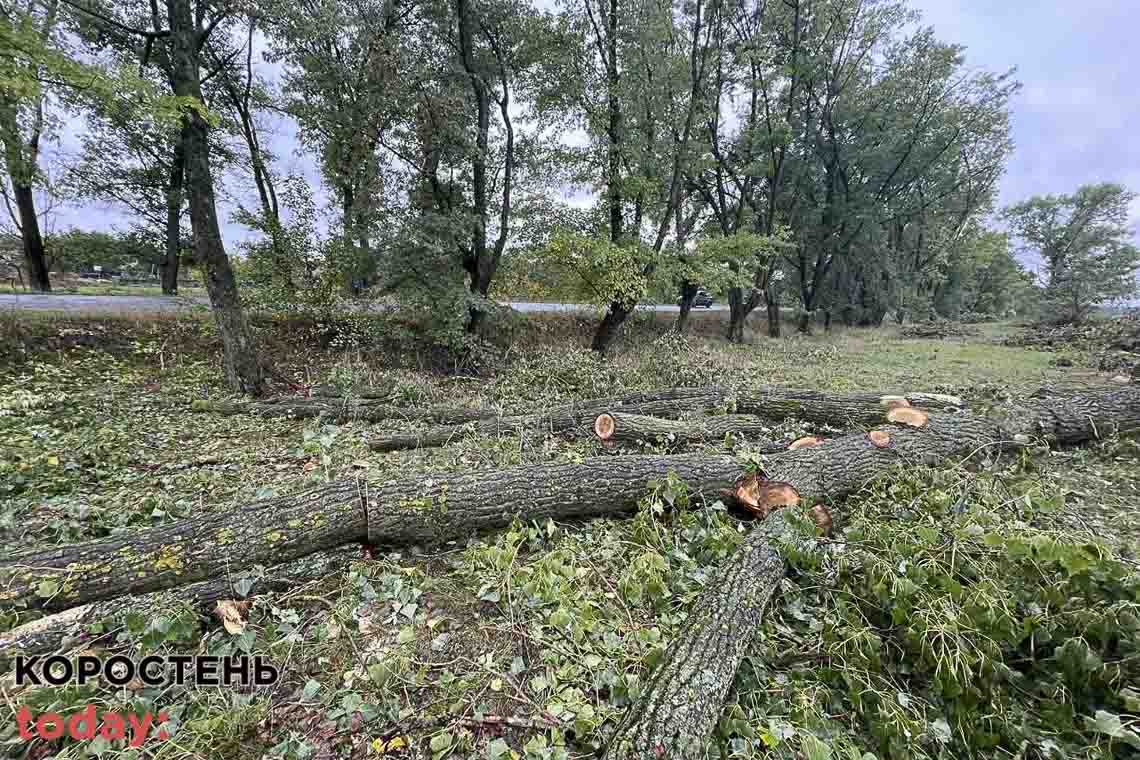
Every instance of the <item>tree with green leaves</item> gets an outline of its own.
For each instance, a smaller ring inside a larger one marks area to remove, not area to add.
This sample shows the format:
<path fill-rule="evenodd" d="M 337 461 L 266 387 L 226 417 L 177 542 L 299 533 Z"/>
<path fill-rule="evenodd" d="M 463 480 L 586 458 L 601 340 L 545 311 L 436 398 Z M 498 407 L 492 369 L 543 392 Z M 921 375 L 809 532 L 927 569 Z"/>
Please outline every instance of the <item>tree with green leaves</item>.
<path fill-rule="evenodd" d="M 1132 230 L 1129 225 L 1130 205 L 1138 195 L 1119 184 L 1103 183 L 1083 186 L 1071 195 L 1048 195 L 1036 196 L 1004 209 L 1002 215 L 1025 250 L 1040 256 L 1045 266 L 1045 299 L 1059 323 L 1081 323 L 1095 305 L 1135 296 L 1140 291 L 1136 273 L 1140 270 L 1140 250 L 1132 242 Z"/>
<path fill-rule="evenodd" d="M 210 132 L 220 121 L 207 107 L 203 86 L 204 75 L 203 50 L 212 34 L 225 32 L 224 24 L 232 20 L 237 9 L 234 3 L 205 0 L 166 0 L 161 8 L 159 2 L 106 8 L 76 0 L 62 0 L 81 23 L 91 25 L 100 33 L 122 40 L 135 39 L 141 69 L 155 63 L 165 75 L 172 95 L 155 110 L 160 117 L 174 120 L 179 127 L 184 163 L 185 188 L 193 233 L 195 257 L 204 270 L 206 288 L 224 348 L 224 371 L 231 390 L 258 396 L 266 390 L 266 367 L 258 353 L 244 312 L 232 266 L 226 252 L 217 211 L 211 152 Z"/>
<path fill-rule="evenodd" d="M 30 286 L 35 290 L 50 291 L 51 287 L 39 217 L 36 209 L 34 189 L 41 177 L 39 164 L 41 144 L 49 127 L 47 109 L 49 69 L 60 44 L 59 0 L 18 0 L 0 4 L 0 45 L 5 51 L 0 57 L 0 144 L 4 175 L 0 186 L 7 210 L 19 232 Z"/>

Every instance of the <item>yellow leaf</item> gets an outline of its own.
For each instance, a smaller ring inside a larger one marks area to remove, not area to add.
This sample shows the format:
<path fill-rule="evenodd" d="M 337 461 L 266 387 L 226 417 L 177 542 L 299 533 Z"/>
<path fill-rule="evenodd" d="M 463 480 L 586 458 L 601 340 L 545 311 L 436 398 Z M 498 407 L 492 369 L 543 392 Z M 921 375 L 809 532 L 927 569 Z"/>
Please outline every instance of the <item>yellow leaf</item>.
<path fill-rule="evenodd" d="M 59 461 L 58 457 L 54 456 L 48 456 L 47 461 L 48 465 L 53 466 L 59 466 Z"/>
<path fill-rule="evenodd" d="M 379 754 L 389 754 L 406 750 L 410 747 L 409 740 L 405 737 L 399 735 L 388 740 L 377 738 L 371 743 L 371 747 L 374 753 Z"/>
<path fill-rule="evenodd" d="M 236 635 L 241 633 L 245 630 L 246 622 L 242 616 L 242 606 L 237 602 L 230 600 L 218 601 L 216 610 L 217 614 L 221 617 L 224 628 L 228 633 Z M 248 607 L 248 603 L 244 606 Z"/>

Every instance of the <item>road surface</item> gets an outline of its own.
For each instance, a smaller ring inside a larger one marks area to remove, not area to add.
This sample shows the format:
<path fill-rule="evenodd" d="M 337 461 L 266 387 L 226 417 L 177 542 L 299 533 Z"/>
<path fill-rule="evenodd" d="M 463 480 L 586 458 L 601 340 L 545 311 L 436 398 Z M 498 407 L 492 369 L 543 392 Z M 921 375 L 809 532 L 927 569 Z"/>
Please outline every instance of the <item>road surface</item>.
<path fill-rule="evenodd" d="M 204 297 L 138 296 L 52 294 L 0 294 L 0 311 L 19 310 L 65 312 L 89 314 L 143 314 L 170 313 L 188 310 L 197 307 L 208 308 L 208 300 Z M 521 312 L 569 312 L 592 313 L 599 310 L 593 305 L 519 302 L 507 302 L 509 306 Z M 666 304 L 645 304 L 637 306 L 639 310 L 650 310 L 660 312 L 678 312 L 679 306 Z M 728 306 L 721 304 L 713 304 L 711 311 L 726 311 Z"/>

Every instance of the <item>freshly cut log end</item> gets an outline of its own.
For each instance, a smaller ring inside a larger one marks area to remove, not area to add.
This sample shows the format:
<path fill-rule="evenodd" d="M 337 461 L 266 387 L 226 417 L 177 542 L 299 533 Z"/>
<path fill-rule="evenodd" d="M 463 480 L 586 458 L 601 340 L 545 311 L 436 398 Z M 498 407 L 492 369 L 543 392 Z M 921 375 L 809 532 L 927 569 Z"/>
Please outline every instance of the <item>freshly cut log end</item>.
<path fill-rule="evenodd" d="M 888 432 L 881 430 L 875 430 L 868 433 L 868 440 L 877 448 L 882 449 L 891 447 L 891 438 Z"/>
<path fill-rule="evenodd" d="M 609 440 L 613 437 L 616 427 L 616 423 L 614 418 L 611 414 L 603 413 L 596 418 L 594 424 L 594 431 L 597 438 L 604 442 Z"/>
<path fill-rule="evenodd" d="M 802 437 L 794 441 L 788 446 L 788 450 L 797 450 L 807 448 L 812 448 L 820 445 L 824 442 L 821 438 L 810 436 Z"/>
<path fill-rule="evenodd" d="M 912 406 L 910 402 L 907 398 L 899 396 L 883 396 L 880 400 L 880 402 L 885 408 L 889 410 L 897 408 L 908 408 Z"/>
<path fill-rule="evenodd" d="M 822 504 L 817 504 L 809 511 L 809 515 L 824 535 L 830 534 L 833 525 L 831 516 L 828 510 Z"/>
<path fill-rule="evenodd" d="M 916 428 L 923 428 L 929 423 L 929 415 L 922 411 L 911 407 L 897 407 L 899 408 L 890 409 L 887 414 L 887 420 L 890 422 Z"/>
<path fill-rule="evenodd" d="M 758 475 L 748 475 L 739 481 L 735 490 L 736 501 L 750 511 L 763 518 L 772 512 L 784 507 L 798 505 L 800 501 L 799 493 L 791 484 L 780 481 L 767 480 Z"/>

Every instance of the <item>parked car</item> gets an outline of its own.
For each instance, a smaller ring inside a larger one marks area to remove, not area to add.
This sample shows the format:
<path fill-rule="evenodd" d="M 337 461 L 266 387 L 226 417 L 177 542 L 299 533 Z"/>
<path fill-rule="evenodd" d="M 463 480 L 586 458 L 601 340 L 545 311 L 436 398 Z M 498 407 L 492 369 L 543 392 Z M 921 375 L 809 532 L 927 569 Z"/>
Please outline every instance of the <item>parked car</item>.
<path fill-rule="evenodd" d="M 691 305 L 696 308 L 709 308 L 713 305 L 714 299 L 712 295 L 703 289 L 698 289 Z M 683 299 L 679 299 L 678 304 L 679 306 Z"/>

